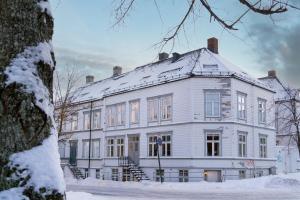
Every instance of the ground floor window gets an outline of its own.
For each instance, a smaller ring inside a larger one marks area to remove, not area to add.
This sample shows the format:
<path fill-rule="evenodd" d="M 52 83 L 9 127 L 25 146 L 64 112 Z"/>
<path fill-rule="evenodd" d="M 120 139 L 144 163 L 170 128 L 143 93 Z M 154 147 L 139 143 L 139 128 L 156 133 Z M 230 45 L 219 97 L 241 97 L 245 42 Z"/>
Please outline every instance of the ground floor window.
<path fill-rule="evenodd" d="M 206 137 L 206 155 L 209 156 L 219 156 L 221 155 L 220 146 L 220 134 L 208 133 Z"/>
<path fill-rule="evenodd" d="M 184 169 L 180 169 L 182 170 L 179 170 L 179 182 L 188 182 L 189 180 L 189 171 Z"/>
<path fill-rule="evenodd" d="M 159 181 L 164 182 L 164 171 L 165 170 L 161 169 L 162 170 L 156 169 L 155 175 L 155 179 L 157 182 L 161 182 Z M 160 180 L 161 177 L 162 180 Z"/>
<path fill-rule="evenodd" d="M 100 169 L 96 169 L 96 179 L 100 179 Z"/>
<path fill-rule="evenodd" d="M 157 156 L 157 142 L 160 140 L 159 150 L 160 156 L 164 157 L 168 157 L 172 155 L 172 138 L 170 133 L 159 133 L 156 135 L 150 135 L 148 138 L 148 154 L 150 157 Z"/>
<path fill-rule="evenodd" d="M 246 177 L 246 171 L 244 170 L 239 170 L 239 179 L 245 179 Z"/>
<path fill-rule="evenodd" d="M 118 168 L 112 168 L 111 180 L 112 179 L 114 181 L 118 181 L 119 178 L 118 173 Z"/>
<path fill-rule="evenodd" d="M 89 169 L 87 167 L 84 171 L 84 174 L 85 178 L 89 177 Z"/>

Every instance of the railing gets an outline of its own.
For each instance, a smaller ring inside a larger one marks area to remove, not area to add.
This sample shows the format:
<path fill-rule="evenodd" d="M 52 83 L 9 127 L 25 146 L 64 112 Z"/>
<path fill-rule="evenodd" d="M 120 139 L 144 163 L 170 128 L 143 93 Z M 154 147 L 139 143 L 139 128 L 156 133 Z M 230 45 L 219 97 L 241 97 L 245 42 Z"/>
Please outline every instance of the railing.
<path fill-rule="evenodd" d="M 118 157 L 118 165 L 121 166 L 128 166 L 130 164 L 130 160 L 128 156 L 124 156 L 122 157 Z"/>

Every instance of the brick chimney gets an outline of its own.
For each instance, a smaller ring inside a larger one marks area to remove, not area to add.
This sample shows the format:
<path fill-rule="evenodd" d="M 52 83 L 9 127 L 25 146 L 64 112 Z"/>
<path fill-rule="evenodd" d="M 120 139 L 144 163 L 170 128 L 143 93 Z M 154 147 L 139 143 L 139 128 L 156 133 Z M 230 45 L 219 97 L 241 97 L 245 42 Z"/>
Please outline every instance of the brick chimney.
<path fill-rule="evenodd" d="M 163 53 L 159 53 L 159 61 L 164 60 L 169 58 L 169 54 L 165 52 L 161 52 Z"/>
<path fill-rule="evenodd" d="M 214 37 L 210 38 L 207 40 L 207 49 L 216 54 L 218 54 L 218 39 Z"/>
<path fill-rule="evenodd" d="M 94 76 L 90 75 L 87 75 L 86 78 L 86 84 L 94 82 Z"/>
<path fill-rule="evenodd" d="M 122 74 L 122 67 L 118 66 L 114 66 L 116 67 L 113 67 L 113 77 L 118 76 Z"/>
<path fill-rule="evenodd" d="M 269 70 L 268 73 L 268 77 L 272 78 L 276 78 L 276 70 Z"/>

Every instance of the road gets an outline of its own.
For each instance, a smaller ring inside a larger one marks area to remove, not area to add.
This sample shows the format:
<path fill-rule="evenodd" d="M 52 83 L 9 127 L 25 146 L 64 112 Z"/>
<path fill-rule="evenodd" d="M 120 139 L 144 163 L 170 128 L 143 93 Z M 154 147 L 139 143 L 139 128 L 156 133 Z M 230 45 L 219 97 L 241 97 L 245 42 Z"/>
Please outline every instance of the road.
<path fill-rule="evenodd" d="M 278 190 L 274 189 L 262 190 L 242 191 L 238 190 L 232 191 L 225 190 L 203 191 L 199 188 L 199 192 L 193 192 L 165 191 L 159 190 L 155 191 L 154 189 L 150 190 L 149 189 L 145 190 L 141 189 L 121 187 L 101 186 L 95 186 L 69 185 L 67 187 L 67 191 L 85 192 L 92 194 L 96 196 L 103 197 L 106 199 L 117 199 L 121 200 L 124 199 L 128 199 L 135 200 L 133 199 L 156 200 L 160 199 L 169 200 L 173 199 L 178 200 L 300 200 L 300 191 Z"/>

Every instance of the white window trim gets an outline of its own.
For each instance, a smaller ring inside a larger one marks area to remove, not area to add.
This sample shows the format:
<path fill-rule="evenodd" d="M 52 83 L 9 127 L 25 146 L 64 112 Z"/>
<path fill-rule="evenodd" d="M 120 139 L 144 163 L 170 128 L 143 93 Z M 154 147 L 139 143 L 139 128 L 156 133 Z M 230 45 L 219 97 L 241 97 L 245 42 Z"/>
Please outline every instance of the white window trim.
<path fill-rule="evenodd" d="M 238 143 L 238 157 L 247 157 L 247 152 L 248 154 L 247 149 L 248 145 L 247 144 L 247 134 L 248 136 L 247 132 L 239 131 L 238 132 L 238 139 L 237 137 Z M 245 155 L 243 155 L 243 151 L 241 152 L 241 156 L 239 150 L 240 150 L 239 146 L 241 145 L 239 144 L 244 144 L 244 148 L 243 148 L 245 151 Z M 245 138 L 245 142 L 241 142 L 239 139 L 240 135 L 244 136 Z"/>
<path fill-rule="evenodd" d="M 97 159 L 100 158 L 101 154 L 100 155 L 101 151 L 101 145 L 100 138 L 96 138 L 98 139 L 92 139 L 91 144 L 91 158 Z M 94 142 L 98 142 L 99 144 L 99 149 L 98 156 L 95 156 L 94 148 L 93 144 L 94 146 Z"/>
<path fill-rule="evenodd" d="M 267 135 L 261 134 L 259 134 L 259 157 L 262 158 L 267 158 L 268 156 L 268 141 L 267 137 L 268 139 Z M 261 138 L 264 138 L 266 142 L 264 143 L 266 144 L 261 144 L 260 142 Z M 262 145 L 265 149 L 264 153 L 263 151 L 263 155 L 262 157 L 261 147 Z"/>
<path fill-rule="evenodd" d="M 90 148 L 89 146 L 90 144 L 89 145 L 89 140 L 87 139 L 83 139 L 82 142 L 82 158 L 89 158 L 89 154 L 88 156 Z M 85 150 L 84 146 L 85 148 L 84 144 L 87 144 L 87 149 L 88 147 L 87 152 L 85 152 Z M 86 157 L 85 154 L 86 153 L 87 153 Z"/>
<path fill-rule="evenodd" d="M 101 129 L 101 109 L 94 109 L 96 110 L 92 110 L 92 128 L 95 129 Z M 99 112 L 99 119 L 96 120 L 99 120 L 99 127 L 95 127 L 95 119 L 94 121 L 95 117 L 95 113 L 98 112 Z"/>
<path fill-rule="evenodd" d="M 222 131 L 218 130 L 205 130 L 205 146 L 204 144 L 205 152 L 205 156 L 208 157 L 221 157 L 222 155 Z M 207 144 L 207 140 L 208 142 L 207 137 L 209 135 L 218 135 L 219 137 L 219 155 L 216 156 L 214 155 L 209 156 L 208 153 Z"/>
<path fill-rule="evenodd" d="M 245 120 L 246 122 L 247 118 L 247 94 L 243 93 L 238 91 L 237 94 L 237 118 L 241 120 Z M 244 117 L 242 117 L 240 116 L 239 107 L 240 103 L 239 101 L 239 97 L 243 97 L 244 98 L 244 102 L 245 112 Z"/>
<path fill-rule="evenodd" d="M 70 129 L 72 130 L 70 131 L 77 131 L 79 127 L 78 126 L 78 115 L 79 117 L 78 112 L 75 113 L 71 114 L 71 122 L 70 126 L 71 125 Z M 76 121 L 76 125 L 75 123 L 76 128 L 76 130 L 73 126 L 74 121 Z M 74 120 L 74 118 L 72 117 L 76 116 L 76 120 Z"/>
<path fill-rule="evenodd" d="M 257 102 L 258 114 L 258 122 L 261 124 L 266 124 L 267 118 L 267 100 L 260 98 L 259 97 Z M 262 111 L 262 120 L 260 120 L 259 114 L 260 116 L 260 111 L 261 109 L 259 107 L 260 102 L 264 104 L 265 105 L 264 112 L 264 114 Z"/>
<path fill-rule="evenodd" d="M 137 100 L 133 100 L 129 101 L 129 123 L 132 125 L 139 124 L 140 122 L 140 107 L 141 107 L 140 103 L 140 99 L 135 99 Z M 132 115 L 132 104 L 134 103 L 138 103 L 138 109 L 137 116 L 137 120 L 136 122 L 132 122 L 131 113 Z"/>
<path fill-rule="evenodd" d="M 217 91 L 211 90 L 207 90 L 209 91 L 205 91 L 204 94 L 204 106 L 205 118 L 220 118 L 221 116 L 221 95 L 220 91 L 216 90 Z M 206 107 L 207 103 L 207 99 L 206 95 L 209 94 L 218 94 L 219 104 L 219 109 L 218 113 L 220 114 L 216 115 L 212 115 L 210 117 L 207 113 L 207 109 Z"/>
<path fill-rule="evenodd" d="M 159 122 L 168 121 L 172 121 L 173 117 L 173 95 L 172 93 L 170 94 L 166 94 L 158 96 L 150 97 L 147 98 L 147 119 L 148 123 Z M 166 119 L 163 119 L 162 116 L 162 102 L 164 98 L 167 98 L 170 97 L 171 110 L 170 111 L 170 117 Z M 154 101 L 155 99 L 157 102 L 157 119 L 155 120 L 151 119 L 150 116 L 150 101 Z"/>
<path fill-rule="evenodd" d="M 170 136 L 170 142 L 166 142 L 169 143 L 170 143 L 170 155 L 162 155 L 162 146 L 163 145 L 159 146 L 159 153 L 160 157 L 167 157 L 169 158 L 173 156 L 173 136 L 172 132 L 161 132 L 157 133 L 157 132 L 155 133 L 151 133 L 147 134 L 147 157 L 154 158 L 152 157 L 157 157 L 157 155 L 154 155 L 155 150 L 154 150 L 156 142 L 151 142 L 152 145 L 153 143 L 152 150 L 152 155 L 149 155 L 149 150 L 150 152 L 149 146 L 150 142 L 149 138 L 151 137 L 155 137 L 155 135 L 158 139 L 158 137 L 162 139 L 162 136 Z M 166 149 L 165 149 L 165 153 L 166 151 L 167 153 Z M 166 146 L 164 147 L 167 148 Z M 164 143 L 163 141 L 162 143 Z"/>

